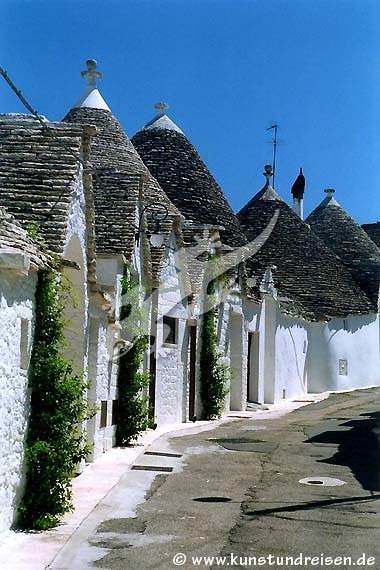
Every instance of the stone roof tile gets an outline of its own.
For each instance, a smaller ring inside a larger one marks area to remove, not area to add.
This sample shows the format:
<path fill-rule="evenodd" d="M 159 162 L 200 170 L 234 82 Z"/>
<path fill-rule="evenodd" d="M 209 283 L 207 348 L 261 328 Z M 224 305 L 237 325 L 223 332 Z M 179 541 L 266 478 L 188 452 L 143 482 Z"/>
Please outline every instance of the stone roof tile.
<path fill-rule="evenodd" d="M 48 131 L 31 115 L 0 115 L 0 140 L 1 150 L 0 173 L 0 206 L 5 206 L 25 228 L 30 224 L 38 224 L 51 252 L 62 253 L 65 242 L 68 215 L 74 188 L 80 164 L 74 155 L 80 155 L 83 129 L 77 126 L 51 122 L 46 122 Z"/>
<path fill-rule="evenodd" d="M 324 199 L 320 205 L 308 216 L 306 222 L 310 224 L 312 229 L 339 258 L 344 265 L 348 268 L 355 280 L 371 300 L 374 310 L 377 311 L 380 279 L 380 250 L 363 228 L 352 219 L 331 195 Z"/>
<path fill-rule="evenodd" d="M 369 236 L 374 243 L 380 248 L 380 222 L 376 222 L 376 223 L 363 224 L 362 227 L 364 230 Z"/>
<path fill-rule="evenodd" d="M 166 193 L 188 221 L 198 224 L 209 224 L 213 226 L 220 226 L 224 228 L 220 233 L 222 242 L 233 247 L 238 247 L 246 243 L 246 239 L 235 216 L 222 191 L 196 150 L 183 133 L 178 130 L 165 127 L 166 123 L 162 115 L 146 128 L 136 133 L 131 140 L 148 168 L 158 181 Z"/>
<path fill-rule="evenodd" d="M 8 252 L 10 253 L 15 252 L 25 254 L 29 257 L 32 265 L 37 268 L 41 268 L 51 262 L 51 258 L 42 252 L 39 246 L 28 234 L 26 230 L 22 228 L 20 224 L 16 220 L 4 207 L 0 207 L 0 253 Z"/>
<path fill-rule="evenodd" d="M 264 199 L 269 184 L 260 192 L 239 212 L 238 217 L 248 239 L 253 240 L 264 230 L 274 215 L 278 212 L 278 218 L 273 230 L 256 254 L 246 262 L 249 271 L 260 280 L 269 266 L 275 266 L 273 273 L 281 308 L 286 313 L 312 321 L 326 320 L 334 316 L 343 318 L 351 314 L 366 314 L 374 311 L 369 299 L 356 282 L 349 271 L 337 257 L 298 215 L 281 199 Z"/>
<path fill-rule="evenodd" d="M 115 184 L 117 174 L 120 181 L 123 176 L 132 176 L 139 177 L 143 175 L 144 180 L 143 189 L 143 205 L 160 202 L 168 208 L 170 223 L 162 224 L 163 233 L 165 237 L 164 245 L 160 248 L 152 248 L 151 255 L 153 277 L 157 278 L 162 262 L 167 241 L 172 230 L 172 219 L 181 214 L 167 196 L 155 178 L 151 174 L 117 120 L 111 112 L 105 109 L 84 107 L 71 109 L 63 121 L 83 125 L 95 125 L 98 130 L 98 135 L 93 137 L 91 147 L 91 162 L 93 166 L 94 199 L 96 211 L 102 211 L 102 215 L 97 215 L 95 231 L 98 235 L 105 235 L 113 225 L 114 207 L 107 203 L 106 197 L 109 192 L 114 196 L 117 191 Z M 97 240 L 98 251 L 104 253 L 124 253 L 125 235 L 131 235 L 135 231 L 136 217 L 132 215 L 124 218 L 123 222 L 113 227 L 113 242 L 111 247 L 110 239 L 102 240 Z M 120 190 L 125 200 L 135 200 L 135 212 L 138 205 L 138 196 L 133 189 L 131 196 L 127 197 L 127 185 Z M 149 228 L 152 232 L 154 227 L 148 223 Z M 131 211 L 132 205 L 124 206 Z M 116 243 L 120 244 L 117 252 Z"/>

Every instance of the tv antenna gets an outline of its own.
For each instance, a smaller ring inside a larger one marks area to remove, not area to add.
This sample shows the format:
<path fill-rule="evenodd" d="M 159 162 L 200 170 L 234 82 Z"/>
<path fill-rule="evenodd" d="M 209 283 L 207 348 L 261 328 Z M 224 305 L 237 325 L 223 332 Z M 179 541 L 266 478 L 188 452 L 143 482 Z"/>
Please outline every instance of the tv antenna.
<path fill-rule="evenodd" d="M 273 188 L 275 188 L 275 176 L 276 162 L 277 142 L 277 134 L 278 126 L 279 125 L 275 124 L 266 129 L 268 131 L 273 129 L 274 131 L 273 146 L 273 178 L 272 176 L 273 184 Z"/>

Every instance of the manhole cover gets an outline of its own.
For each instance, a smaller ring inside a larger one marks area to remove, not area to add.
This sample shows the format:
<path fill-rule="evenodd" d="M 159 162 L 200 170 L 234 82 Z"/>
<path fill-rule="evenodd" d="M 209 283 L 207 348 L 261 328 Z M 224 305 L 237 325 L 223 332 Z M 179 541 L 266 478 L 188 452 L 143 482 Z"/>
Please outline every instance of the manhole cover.
<path fill-rule="evenodd" d="M 217 439 L 217 443 L 226 449 L 234 451 L 242 451 L 260 453 L 271 453 L 277 449 L 279 443 L 273 442 L 268 442 L 256 439 L 246 438 L 243 437 L 241 438 Z"/>
<path fill-rule="evenodd" d="M 308 477 L 300 480 L 299 479 L 299 483 L 307 485 L 324 486 L 332 487 L 336 486 L 340 486 L 345 484 L 347 483 L 339 479 L 328 477 Z"/>
<path fill-rule="evenodd" d="M 193 500 L 197 502 L 212 503 L 219 503 L 217 502 L 223 503 L 230 502 L 231 500 L 231 498 L 225 497 L 211 496 L 209 497 L 204 497 L 194 498 Z"/>

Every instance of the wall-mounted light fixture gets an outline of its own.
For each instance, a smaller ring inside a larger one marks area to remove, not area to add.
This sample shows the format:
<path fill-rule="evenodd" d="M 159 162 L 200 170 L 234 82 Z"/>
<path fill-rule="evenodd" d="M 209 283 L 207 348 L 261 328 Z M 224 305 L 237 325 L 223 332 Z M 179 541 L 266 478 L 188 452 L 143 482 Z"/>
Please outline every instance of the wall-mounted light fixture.
<path fill-rule="evenodd" d="M 142 219 L 145 212 L 147 218 L 155 222 L 155 228 L 152 234 L 150 234 L 149 241 L 153 247 L 160 247 L 163 245 L 164 237 L 161 230 L 160 223 L 167 218 L 169 213 L 167 207 L 163 204 L 154 204 L 152 203 L 145 206 L 142 210 L 139 219 L 139 225 L 137 230 L 135 234 L 135 240 L 137 244 L 139 244 L 140 238 L 140 233 L 148 233 L 141 228 L 142 224 Z"/>

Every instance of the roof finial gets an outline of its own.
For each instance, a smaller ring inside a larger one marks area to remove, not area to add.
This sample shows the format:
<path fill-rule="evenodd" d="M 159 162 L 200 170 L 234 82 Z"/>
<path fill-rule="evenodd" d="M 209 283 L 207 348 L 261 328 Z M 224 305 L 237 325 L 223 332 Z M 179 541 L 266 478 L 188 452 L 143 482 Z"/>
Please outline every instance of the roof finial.
<path fill-rule="evenodd" d="M 332 197 L 333 193 L 335 193 L 335 190 L 333 189 L 325 189 L 324 191 L 326 194 L 328 198 Z"/>
<path fill-rule="evenodd" d="M 90 59 L 86 62 L 87 67 L 87 71 L 82 71 L 81 74 L 82 78 L 87 77 L 88 79 L 88 85 L 94 87 L 95 89 L 96 85 L 96 79 L 102 79 L 102 73 L 97 71 L 96 72 L 97 64 L 96 60 Z"/>
<path fill-rule="evenodd" d="M 272 165 L 265 165 L 264 168 L 265 172 L 262 174 L 266 177 L 267 181 L 267 184 L 269 184 L 270 177 L 274 174 L 273 173 Z"/>
<path fill-rule="evenodd" d="M 158 102 L 158 103 L 154 105 L 155 109 L 157 110 L 159 115 L 162 116 L 166 114 L 165 112 L 169 107 L 169 105 L 163 102 Z"/>

